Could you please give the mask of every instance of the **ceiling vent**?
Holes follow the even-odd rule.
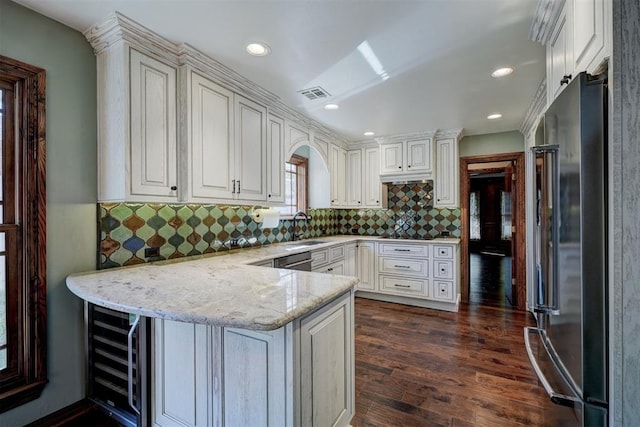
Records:
[[[312,88],[304,89],[297,92],[304,96],[308,99],[313,100],[331,97],[330,96],[330,95],[326,90],[321,87],[317,86]]]

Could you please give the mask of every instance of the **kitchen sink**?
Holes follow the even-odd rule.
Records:
[[[302,241],[297,241],[289,242],[289,246],[290,244],[292,246],[285,249],[289,251],[291,250],[295,250],[312,246],[325,243],[328,243],[323,241],[305,240],[300,240]]]

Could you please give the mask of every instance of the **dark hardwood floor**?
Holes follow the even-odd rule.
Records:
[[[471,252],[469,258],[470,268],[469,283],[470,287],[469,298],[471,304],[478,304],[509,308],[513,307],[513,299],[511,293],[511,286],[510,282],[511,274],[511,257],[507,256],[500,256],[496,254],[477,252]]]
[[[356,414],[352,422],[353,427],[366,426],[545,426],[541,409],[549,404],[547,396],[538,381],[527,357],[523,337],[523,326],[535,325],[529,314],[514,310],[474,305],[462,305],[459,314],[356,298],[355,311],[356,337],[355,341],[356,363]]]

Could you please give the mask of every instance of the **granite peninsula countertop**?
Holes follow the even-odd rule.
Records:
[[[249,265],[287,255],[325,248],[336,244],[361,241],[385,241],[378,237],[352,236],[331,236],[309,239],[324,242],[311,246],[302,246],[300,241],[276,244],[215,254],[149,263],[135,266],[72,274],[66,278],[67,287],[79,297],[94,304],[116,310],[149,317],[195,323],[255,330],[274,330],[310,312],[349,290],[359,282],[355,277],[269,268]],[[458,244],[460,239],[446,238],[427,241]],[[424,243],[426,240],[401,240],[408,243]]]

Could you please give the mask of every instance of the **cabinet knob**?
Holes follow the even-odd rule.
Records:
[[[376,204],[380,203],[379,202],[379,200],[376,200]]]
[[[408,165],[408,168],[411,168],[411,165]]]
[[[268,198],[271,198],[273,196],[270,194],[268,194]]]
[[[177,186],[172,186],[169,188],[173,191],[176,191],[177,190]]]
[[[560,82],[560,85],[568,84],[571,79],[572,79],[572,75],[570,74],[568,75],[564,75]]]
[[[397,167],[400,169],[402,169],[402,166]]]

